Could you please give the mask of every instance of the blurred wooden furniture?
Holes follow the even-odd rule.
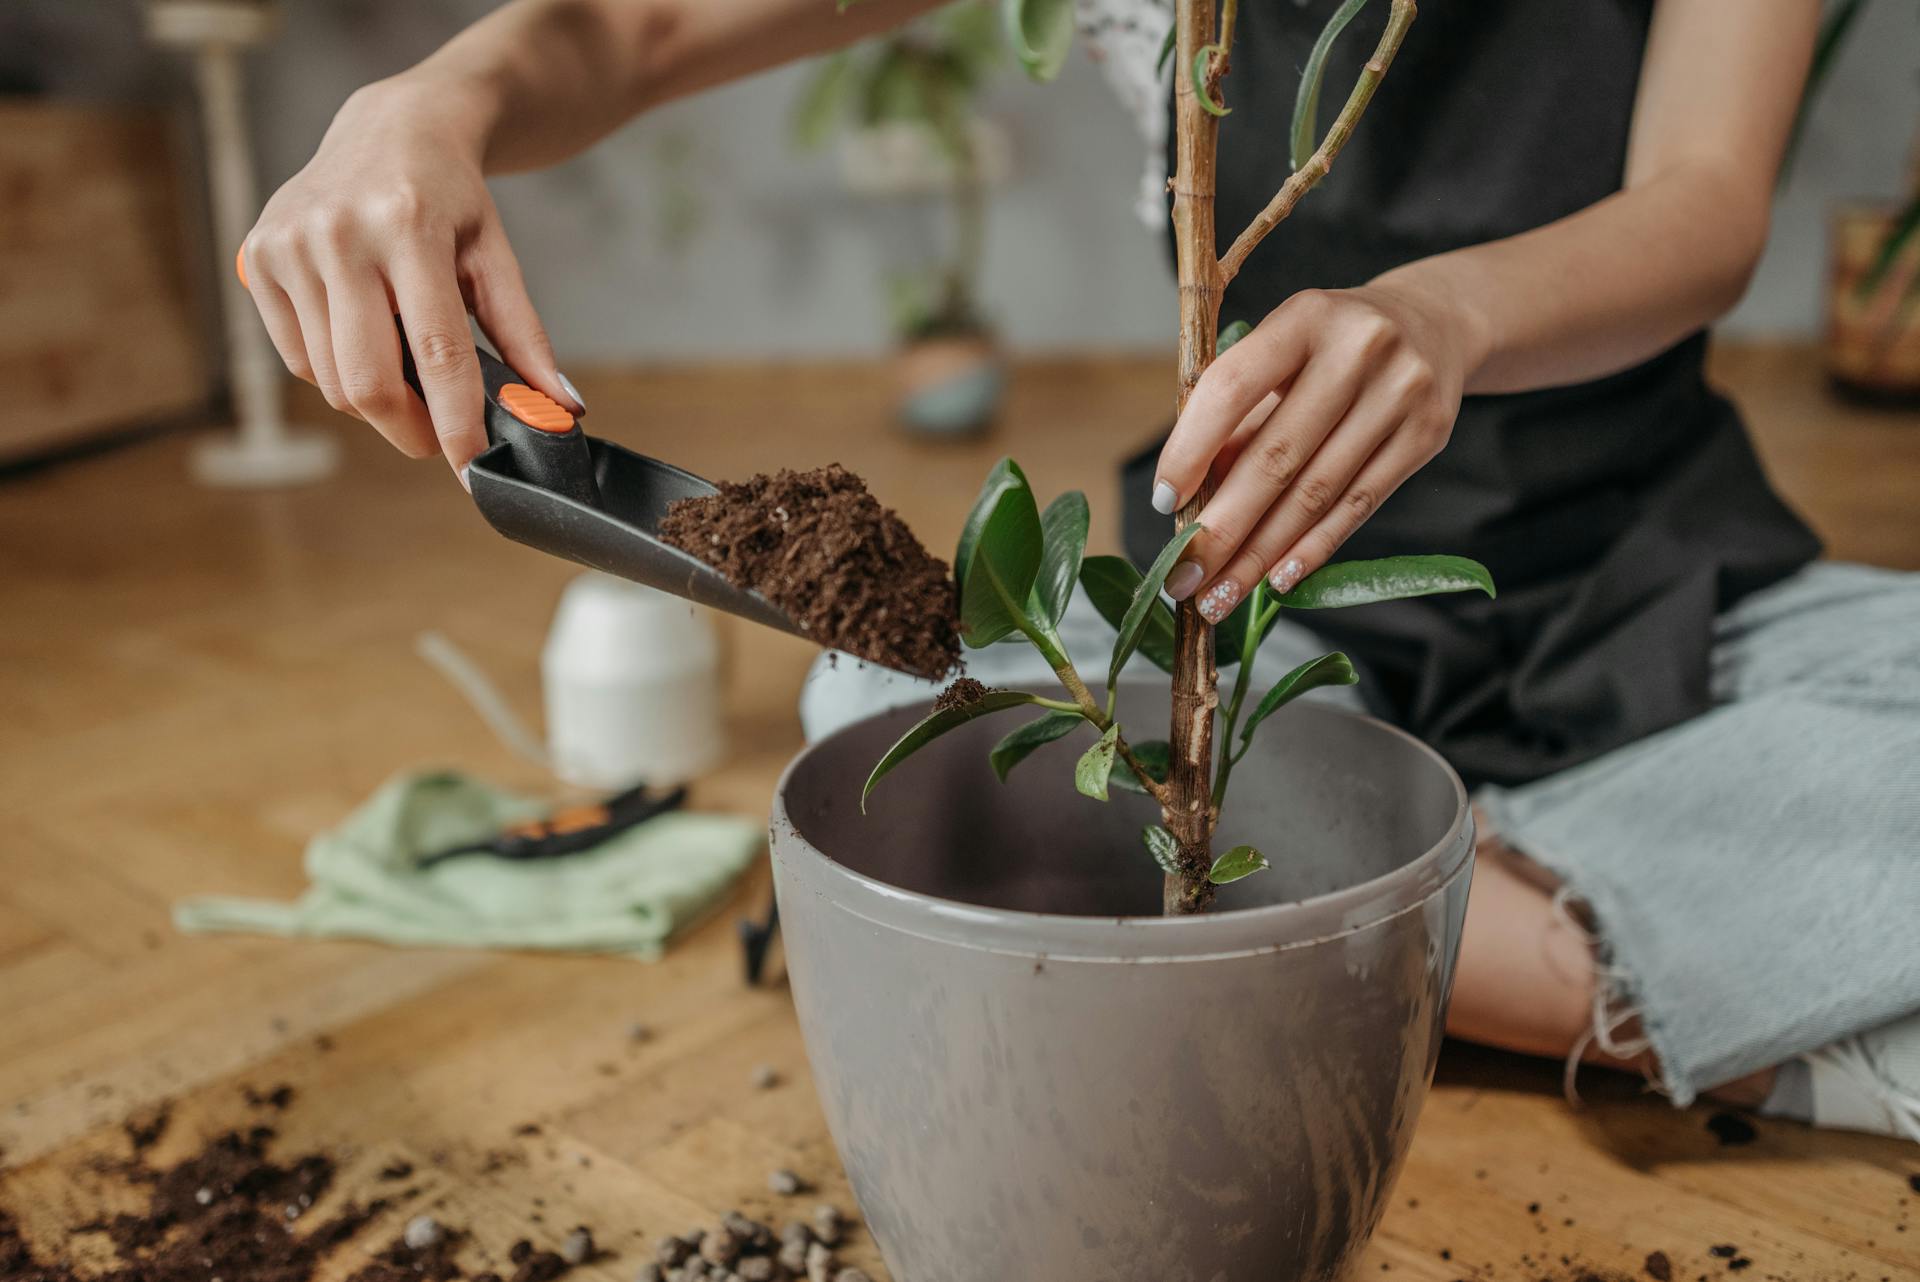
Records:
[[[504,955],[172,933],[167,906],[188,892],[297,895],[302,844],[399,769],[441,762],[532,789],[543,782],[480,730],[470,710],[412,652],[422,628],[446,631],[534,711],[539,643],[571,567],[498,539],[440,463],[409,464],[356,424],[339,481],[298,491],[196,491],[182,479],[188,441],[167,438],[0,489],[0,1199],[46,1252],[125,1193],[91,1159],[125,1152],[120,1121],[165,1099],[176,1109],[162,1162],[248,1116],[239,1088],[291,1082],[298,1096],[275,1122],[290,1153],[323,1146],[344,1156],[339,1199],[394,1191],[373,1176],[386,1162],[412,1162],[420,1189],[327,1262],[322,1282],[344,1279],[421,1208],[469,1229],[468,1275],[525,1235],[545,1247],[582,1221],[614,1255],[585,1272],[595,1282],[629,1282],[648,1241],[734,1206],[777,1214],[765,1173],[789,1166],[847,1204],[784,988],[744,989],[731,918],[764,904],[764,875],[656,966],[603,958]],[[1649,1253],[1665,1252],[1675,1279],[1729,1278],[1729,1257],[1753,1261],[1746,1278],[1791,1282],[1920,1277],[1919,1146],[1760,1121],[1752,1143],[1725,1147],[1705,1125],[1711,1109],[1676,1113],[1630,1078],[1584,1075],[1585,1107],[1561,1100],[1558,1066],[1452,1046],[1389,1212],[1357,1276],[1424,1282],[1640,1279]],[[1114,547],[1114,462],[1166,423],[1171,360],[1033,362],[1015,368],[1004,426],[988,440],[944,448],[891,431],[892,393],[883,365],[582,376],[596,430],[718,477],[845,459],[938,544],[954,531],[996,454],[1015,451],[1044,495],[1075,483],[1090,490],[1100,549]],[[1841,554],[1920,569],[1920,435],[1909,421],[1835,408],[1823,398],[1813,349],[1726,352],[1715,364],[1751,412],[1773,471]],[[727,619],[733,760],[697,785],[694,804],[763,815],[775,775],[800,742],[793,705],[810,647]],[[772,1091],[750,1084],[762,1062],[783,1076]],[[863,1239],[850,1258],[883,1276]]]
[[[152,110],[0,100],[0,387],[0,460],[67,445],[107,430],[205,410],[210,393],[209,373],[194,292],[174,142],[166,117]]]

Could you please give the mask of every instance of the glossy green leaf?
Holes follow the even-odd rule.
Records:
[[[1058,75],[1070,51],[1074,33],[1073,0],[1000,0],[1003,24],[1009,47],[1034,80],[1050,81]]]
[[[873,769],[863,787],[861,805],[864,814],[867,799],[879,781],[905,759],[937,738],[978,717],[1014,707],[1036,705],[1040,696],[1021,691],[990,691],[974,703],[960,707],[935,711],[914,725],[892,745]]]
[[[1119,727],[1117,723],[1111,723],[1096,743],[1081,756],[1075,768],[1075,786],[1081,794],[1103,801],[1108,800],[1108,780],[1114,764]]]
[[[1195,53],[1190,71],[1191,81],[1196,99],[1203,110],[1218,118],[1231,113],[1231,109],[1216,101],[1210,96],[1207,81],[1207,65],[1210,54],[1223,51],[1217,43],[1201,46]]]
[[[1243,745],[1250,742],[1257,726],[1280,707],[1311,690],[1332,685],[1352,685],[1358,681],[1358,676],[1346,654],[1334,652],[1301,664],[1281,678],[1265,695],[1244,722],[1240,735]]]
[[[1158,606],[1164,609],[1159,597],[1164,581],[1186,546],[1202,529],[1196,521],[1182,529],[1165,545],[1135,589],[1127,611],[1120,622],[1108,673],[1108,686],[1111,690],[1117,683],[1119,674],[1138,646]]]
[[[1098,612],[1117,631],[1125,618],[1141,579],[1139,571],[1123,557],[1102,555],[1085,558],[1081,566],[1080,581]],[[1165,603],[1156,600],[1139,639],[1138,652],[1163,671],[1171,672],[1174,660],[1174,616]]]
[[[1239,845],[1217,857],[1208,873],[1208,880],[1216,885],[1225,885],[1270,867],[1265,857],[1251,845]]]
[[[1063,737],[1086,721],[1080,713],[1054,710],[1016,729],[1001,739],[990,752],[989,761],[998,778],[1004,783],[1012,770],[1040,747]]]
[[[1142,839],[1148,851],[1163,871],[1169,874],[1177,874],[1180,870],[1177,857],[1178,847],[1177,841],[1166,828],[1156,825],[1150,825],[1142,829]]]
[[[1129,745],[1130,751],[1156,783],[1164,783],[1170,773],[1171,747],[1166,740],[1154,740]],[[1110,779],[1111,786],[1147,796],[1147,789],[1143,787],[1125,758],[1117,758]]]
[[[1290,592],[1275,597],[1282,606],[1297,609],[1341,608],[1385,601],[1477,589],[1492,598],[1496,591],[1488,570],[1475,560],[1451,555],[1418,555],[1334,563],[1307,577]]]
[[[1290,138],[1290,157],[1292,168],[1297,170],[1304,166],[1318,145],[1317,116],[1327,60],[1335,40],[1368,0],[1347,0],[1331,16],[1311,49],[1298,86]]]
[[[1003,458],[992,472],[963,529],[955,563],[960,592],[962,639],[969,646],[979,648],[1005,637],[1028,621],[1027,604],[1041,564],[1042,540],[1040,520],[1031,489],[1016,463]]]
[[[1252,327],[1246,320],[1236,320],[1221,330],[1216,338],[1216,356],[1223,354],[1251,332]]]
[[[840,51],[822,61],[807,84],[796,106],[792,124],[793,137],[797,145],[806,149],[814,149],[824,145],[838,120],[847,110],[855,90],[856,66],[851,53]]]
[[[1089,507],[1084,493],[1070,490],[1054,499],[1041,515],[1043,554],[1034,588],[1043,616],[1048,623],[1057,624],[1065,612],[1081,567],[1090,524]]]

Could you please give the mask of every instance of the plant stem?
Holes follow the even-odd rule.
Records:
[[[1113,723],[1111,711],[1113,691],[1109,691],[1109,704],[1104,707],[1094,697],[1068,656],[1039,630],[1022,626],[1023,632],[1048,661],[1061,684],[1073,697],[1073,702],[1036,698],[1037,705],[1060,711],[1079,712],[1103,734]],[[1132,771],[1143,787],[1164,808],[1170,804],[1170,794],[1166,785],[1156,780],[1137,759],[1123,736],[1116,735],[1116,752]]]
[[[1172,188],[1179,299],[1179,385],[1176,410],[1181,412],[1214,353],[1223,280],[1217,253],[1214,212],[1218,123],[1201,105],[1191,74],[1196,52],[1213,38],[1215,13],[1214,0],[1179,0],[1177,11],[1176,98],[1176,162]],[[1176,841],[1178,870],[1167,875],[1163,892],[1163,913],[1177,915],[1206,911],[1212,901],[1210,841],[1214,818],[1210,783],[1214,712],[1219,704],[1212,632],[1191,598],[1177,606],[1170,734],[1171,764],[1162,816]],[[1195,521],[1214,492],[1209,477],[1179,514],[1180,525]]]
[[[1219,260],[1216,273],[1222,287],[1232,280],[1253,249],[1294,210],[1300,199],[1330,171],[1331,164],[1350,137],[1392,61],[1416,13],[1415,0],[1393,0],[1388,22],[1376,49],[1358,77],[1348,99],[1314,154],[1288,179]]]
[[[1267,628],[1279,610],[1279,604],[1267,602],[1264,584],[1256,588],[1254,606],[1249,611],[1234,688],[1224,716],[1224,728],[1210,803],[1217,812],[1222,805],[1232,770],[1244,751],[1235,752],[1234,740],[1245,698],[1250,686],[1254,656]]]

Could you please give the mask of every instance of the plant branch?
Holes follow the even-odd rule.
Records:
[[[1193,83],[1194,59],[1215,31],[1215,0],[1179,0],[1176,15],[1175,164],[1172,211],[1179,292],[1179,384],[1176,411],[1181,411],[1214,355],[1223,282],[1216,257],[1215,212],[1218,121],[1200,102],[1206,86]],[[1207,877],[1214,812],[1210,806],[1214,719],[1218,699],[1212,630],[1189,598],[1176,607],[1168,795],[1162,803],[1164,823],[1175,839],[1178,871],[1166,874],[1162,910],[1170,916],[1201,912],[1211,905],[1213,888]],[[1209,475],[1179,515],[1180,526],[1195,521],[1214,492]]]
[[[1222,287],[1233,279],[1254,248],[1291,213],[1305,194],[1327,175],[1335,158],[1347,142],[1393,60],[1416,13],[1415,0],[1392,0],[1390,16],[1377,48],[1363,68],[1343,108],[1312,156],[1286,180],[1265,208],[1248,225],[1219,260],[1217,274]]]

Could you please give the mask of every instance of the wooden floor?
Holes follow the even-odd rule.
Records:
[[[291,1083],[298,1095],[279,1123],[286,1147],[343,1154],[340,1198],[368,1194],[373,1171],[402,1156],[420,1170],[422,1191],[331,1261],[324,1276],[341,1278],[419,1208],[473,1229],[473,1268],[525,1235],[544,1245],[584,1221],[615,1254],[593,1276],[630,1279],[644,1241],[736,1206],[768,1212],[765,1172],[788,1165],[849,1202],[815,1103],[786,991],[743,988],[730,918],[764,901],[764,873],[663,963],[388,949],[365,944],[180,937],[167,924],[174,899],[204,890],[289,897],[301,890],[300,848],[395,771],[440,762],[528,788],[543,782],[494,743],[450,688],[413,655],[414,636],[431,627],[456,639],[537,717],[537,651],[558,592],[574,570],[491,535],[444,468],[403,462],[354,425],[344,475],[321,487],[266,495],[201,492],[184,481],[186,441],[170,438],[0,484],[0,1200],[46,1250],[128,1197],[91,1157],[124,1152],[121,1120],[170,1099],[175,1118],[160,1161],[248,1115],[241,1087]],[[1755,1143],[1723,1148],[1697,1112],[1678,1115],[1625,1080],[1592,1080],[1584,1109],[1561,1102],[1557,1067],[1450,1047],[1390,1212],[1361,1270],[1427,1281],[1638,1276],[1648,1252],[1665,1251],[1684,1282],[1729,1271],[1710,1246],[1735,1244],[1757,1280],[1920,1278],[1920,1228],[1910,1232],[1920,1148],[1761,1122]],[[596,430],[718,476],[840,459],[861,471],[938,546],[947,543],[993,455],[1014,450],[1044,495],[1072,483],[1088,488],[1110,548],[1115,461],[1164,422],[1170,362],[1058,362],[1019,371],[1005,425],[992,441],[955,448],[911,443],[888,431],[885,385],[865,368],[582,376]],[[1845,556],[1920,569],[1920,420],[1836,408],[1802,352],[1758,349],[1722,359],[1783,487]],[[764,814],[775,773],[799,742],[793,699],[810,651],[798,641],[730,626],[733,760],[697,789],[700,805]],[[749,1084],[761,1062],[784,1077],[770,1092]],[[635,1020],[657,1030],[644,1044],[627,1037]],[[882,1277],[869,1245],[850,1256]]]

